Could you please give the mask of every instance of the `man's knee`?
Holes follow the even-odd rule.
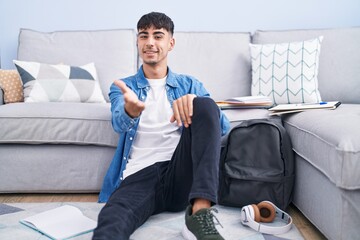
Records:
[[[213,114],[217,114],[218,117],[219,115],[219,109],[217,105],[214,100],[208,97],[196,97],[195,99],[194,97],[193,104],[194,114],[199,114],[202,116],[207,113],[213,115]]]

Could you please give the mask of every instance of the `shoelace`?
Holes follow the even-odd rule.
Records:
[[[215,208],[209,208],[211,209],[207,209],[205,214],[198,215],[194,215],[195,217],[199,222],[202,228],[203,233],[206,235],[218,234],[218,232],[215,227],[214,220],[215,219],[217,223],[216,224],[216,225],[220,225],[223,229],[223,227],[218,219],[213,213],[214,212],[218,213],[218,210]]]

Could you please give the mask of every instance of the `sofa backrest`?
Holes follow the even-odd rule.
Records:
[[[175,32],[174,36],[175,40],[175,47],[169,54],[168,64],[173,71],[179,73],[192,75],[202,82],[211,95],[215,100],[219,100],[233,97],[250,95],[251,74],[249,45],[251,37],[250,33],[193,32]]]
[[[18,59],[26,61],[35,61],[53,64],[62,63],[72,65],[83,65],[90,62],[94,62],[98,72],[100,83],[104,96],[108,100],[109,88],[113,80],[132,75],[136,72],[141,63],[138,59],[135,30],[127,29],[88,31],[60,31],[45,33],[22,28],[19,36]],[[174,36],[176,41],[175,48],[169,54],[168,64],[174,72],[192,75],[201,81],[214,99],[218,100],[238,96],[251,95],[251,62],[249,44],[251,40],[251,33],[191,32],[176,32]],[[360,103],[360,27],[343,29],[272,31],[256,31],[252,37],[252,43],[258,44],[308,40],[320,36],[324,36],[320,53],[319,72],[319,90],[323,101],[339,100],[344,103]]]
[[[137,53],[135,31],[130,29],[110,30],[88,31],[59,31],[47,33],[35,31],[27,29],[21,29],[19,35],[18,56],[18,60],[29,61],[33,61],[51,64],[65,64],[78,66],[87,64],[94,61],[96,67],[102,91],[106,100],[109,101],[108,94],[111,83],[116,79],[134,74],[137,70]]]
[[[335,29],[311,30],[272,31],[256,31],[253,36],[253,43],[257,44],[278,43],[308,40],[320,36],[324,36],[321,46],[319,64],[319,73],[318,77],[319,83],[319,90],[323,101],[327,101],[338,100],[344,103],[360,103],[360,27],[353,28]]]

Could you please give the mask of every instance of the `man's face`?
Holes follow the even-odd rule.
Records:
[[[166,62],[168,52],[171,51],[175,43],[175,41],[170,33],[163,28],[159,29],[155,29],[154,26],[146,29],[139,29],[137,39],[137,43],[139,54],[142,59],[144,64],[152,65],[163,64],[161,63],[167,64],[167,60]]]

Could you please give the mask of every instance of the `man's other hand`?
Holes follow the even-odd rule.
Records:
[[[197,96],[194,94],[188,94],[176,99],[173,103],[173,114],[170,120],[172,123],[176,121],[178,126],[180,126],[183,124],[187,129],[191,123],[191,119],[193,115],[193,99]]]

